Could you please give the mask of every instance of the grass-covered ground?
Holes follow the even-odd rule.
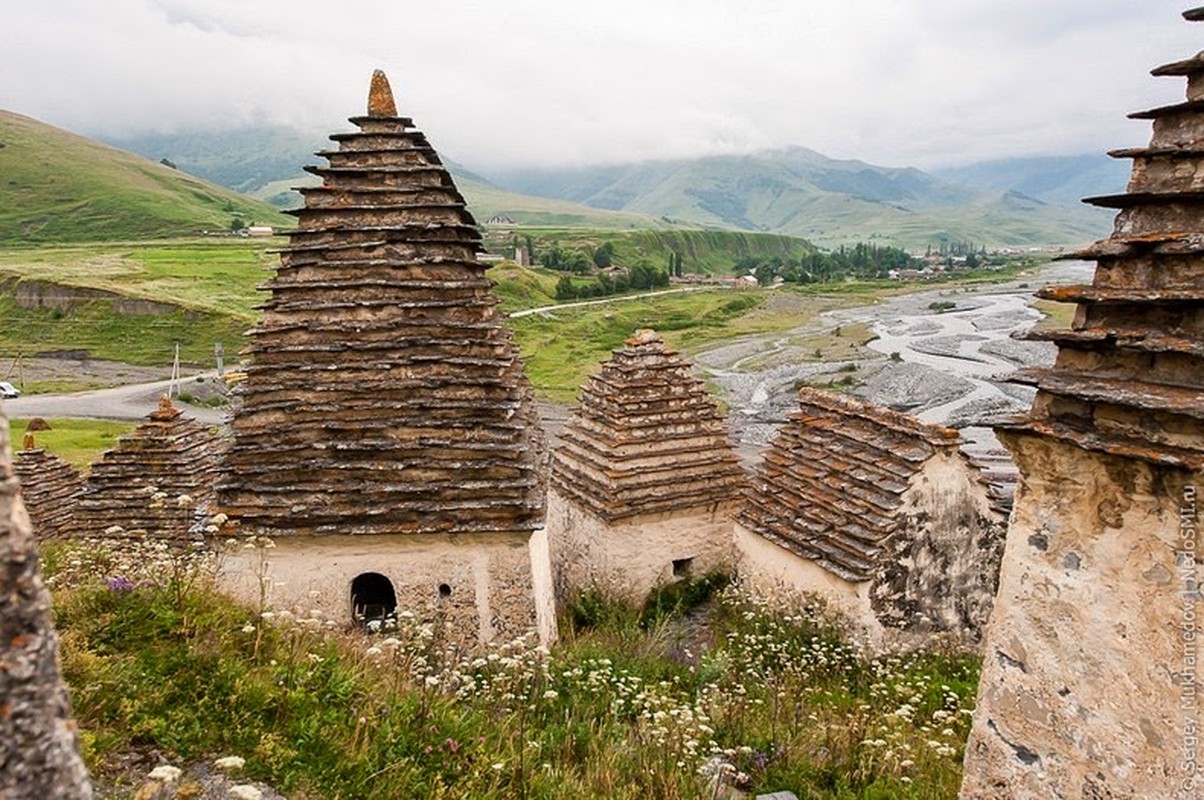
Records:
[[[38,446],[65,459],[79,470],[85,471],[106,451],[115,446],[118,438],[133,429],[134,424],[104,420],[60,418],[46,419],[52,429],[33,432]],[[13,448],[20,447],[28,423],[27,419],[15,418],[9,420]]]
[[[564,613],[561,642],[549,652],[528,641],[509,643],[478,653],[453,653],[441,645],[437,622],[423,624],[402,614],[396,628],[374,635],[350,631],[306,609],[254,609],[236,605],[213,590],[204,572],[154,545],[110,551],[86,544],[47,547],[64,667],[89,765],[100,781],[127,793],[159,758],[179,765],[231,755],[246,758],[245,777],[267,782],[292,798],[609,798],[714,798],[717,785],[755,792],[789,789],[802,798],[953,798],[979,669],[975,658],[940,652],[871,657],[846,641],[820,612],[777,609],[729,589],[712,598],[705,614],[686,625],[681,616],[720,584],[713,578],[660,593],[642,614],[589,594]]]

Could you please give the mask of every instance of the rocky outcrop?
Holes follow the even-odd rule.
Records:
[[[547,531],[553,555],[558,595],[566,597],[583,588],[602,588],[610,595],[640,602],[655,585],[716,570],[731,570],[731,517],[745,480],[719,408],[685,359],[666,347],[652,330],[639,330],[591,376],[582,390],[579,404],[565,426],[552,457]]]
[[[210,428],[185,415],[165,396],[145,422],[130,433],[120,438],[117,445],[92,466],[76,508],[75,525],[79,535],[149,536],[173,539],[191,538],[200,515],[211,510],[214,500],[213,487],[218,477],[222,442]]]
[[[36,446],[34,434],[26,433],[22,449],[16,453],[13,468],[21,484],[22,495],[33,526],[34,533],[39,539],[63,538],[72,534],[74,523],[75,504],[83,490],[84,480],[77,470],[62,458]]]
[[[1133,159],[1133,175],[1125,194],[1088,200],[1119,211],[1112,236],[1075,255],[1099,262],[1091,285],[1054,288],[1042,293],[1047,299],[1078,304],[1071,329],[1036,335],[1059,345],[1055,366],[1021,375],[1039,390],[1029,414],[1000,426],[997,433],[1014,456],[1020,473],[974,722],[966,753],[962,797],[1197,797],[1204,786],[1198,768],[1201,676],[1197,640],[1201,613],[1197,490],[1204,475],[1204,57],[1197,56],[1156,69],[1153,74],[1188,77],[1188,101],[1130,116],[1154,121],[1150,146],[1114,151],[1113,157]],[[1204,8],[1185,14],[1190,19],[1204,18]]]
[[[397,117],[382,74],[374,78],[369,115],[352,118],[359,131],[332,135],[339,148],[321,152],[330,165],[307,169],[324,180],[321,186],[300,189],[306,201],[274,278],[263,287],[271,293],[247,351],[254,359],[240,388],[243,406],[233,420],[233,444],[219,491],[222,507],[246,529],[277,535],[318,534],[373,534],[532,530],[543,522],[544,490],[539,468],[541,444],[529,386],[484,265],[477,262],[480,235],[460,193],[426,137],[407,118]]]
[[[8,424],[0,414],[0,699],[0,796],[9,800],[84,799],[93,797],[88,776],[82,760],[66,687],[62,683],[58,661],[58,639],[53,626],[50,596],[41,578],[38,550],[9,459]]]
[[[1003,519],[992,507],[992,497],[978,470],[961,454],[959,434],[851,397],[803,388],[798,409],[776,435],[757,472],[738,516],[737,542],[742,576],[756,584],[780,583],[791,589],[826,593],[872,633],[885,627],[916,632],[947,631],[974,638],[986,622],[995,588],[1003,535]],[[769,549],[749,536],[777,546]]]

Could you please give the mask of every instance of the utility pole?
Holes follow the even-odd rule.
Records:
[[[179,343],[175,343],[174,354],[168,397],[179,396],[179,392],[180,370]]]

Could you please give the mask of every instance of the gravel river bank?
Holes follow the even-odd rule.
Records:
[[[696,352],[691,358],[717,388],[729,407],[729,422],[745,462],[754,464],[776,429],[796,406],[795,394],[802,385],[834,386],[876,403],[918,416],[923,421],[960,428],[968,455],[994,472],[1008,473],[1011,463],[988,426],[996,417],[1027,411],[1035,390],[1004,380],[1018,368],[1052,363],[1057,349],[1049,343],[1016,340],[1012,336],[1035,325],[1044,316],[1033,304],[1033,294],[1040,286],[1090,281],[1092,265],[1084,262],[1054,263],[1022,281],[969,287],[940,288],[892,298],[873,305],[828,312],[788,332],[745,337]],[[855,325],[867,325],[872,335],[860,357],[842,361],[818,360],[801,344],[820,335],[838,335]]]

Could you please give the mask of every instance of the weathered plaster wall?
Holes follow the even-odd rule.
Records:
[[[546,528],[540,528],[531,534],[528,545],[532,574],[532,585],[536,619],[536,628],[541,642],[549,646],[558,639],[556,598],[554,591],[554,579],[548,533]]]
[[[839,613],[875,647],[880,646],[885,638],[884,628],[873,613],[869,594],[870,582],[853,583],[842,579],[805,558],[769,541],[737,522],[734,527],[734,541],[737,575],[742,585],[759,596],[789,601],[801,600],[804,595],[813,594],[821,596],[831,609]]]
[[[1022,474],[1008,537],[998,595],[989,628],[977,709],[966,753],[962,798],[1046,797],[1085,798],[1197,798],[1204,782],[1188,785],[1187,762],[1197,762],[1200,704],[1196,633],[1204,608],[1196,584],[1201,554],[1189,485],[1199,490],[1203,476],[1086,451],[1065,443],[1019,434],[1001,434],[1016,458]]]
[[[947,632],[971,641],[979,641],[993,605],[1006,529],[1006,520],[992,508],[988,489],[958,451],[944,451],[932,456],[912,478],[898,513],[902,518],[898,531],[886,544],[870,589],[871,606],[881,624],[917,634],[933,631]]]
[[[591,587],[600,588],[611,596],[641,604],[655,587],[675,581],[674,560],[690,559],[688,574],[697,577],[712,571],[731,569],[734,562],[731,533],[737,503],[733,501],[679,511],[633,517],[608,523],[552,487],[549,491],[547,524],[557,597],[567,599],[574,591]]]
[[[433,623],[444,641],[470,648],[492,641],[507,641],[536,630],[546,645],[555,639],[554,603],[550,589],[550,568],[537,560],[547,550],[527,532],[461,535],[427,534],[316,537],[312,536],[277,537],[271,549],[242,549],[225,558],[219,569],[219,583],[239,597],[253,604],[259,602],[259,574],[268,575],[268,604],[271,608],[316,610],[342,624],[352,624],[350,591],[353,578],[363,573],[376,572],[390,579],[396,592],[398,612],[411,611],[420,622]],[[261,570],[261,558],[266,559],[267,567]]]

